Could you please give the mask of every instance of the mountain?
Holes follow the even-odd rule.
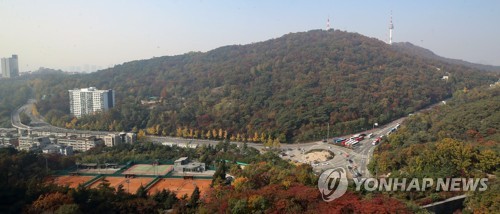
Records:
[[[218,139],[233,137],[237,140],[265,141],[269,138],[277,138],[282,142],[290,142],[320,139],[327,135],[327,123],[331,124],[330,136],[339,135],[371,128],[375,122],[381,124],[447,98],[456,90],[489,84],[497,80],[496,74],[407,54],[403,54],[381,41],[358,34],[339,31],[314,30],[309,32],[291,33],[278,38],[252,44],[226,46],[203,53],[190,53],[129,62],[91,74],[81,74],[64,77],[53,75],[34,81],[37,94],[39,111],[54,125],[85,129],[134,130],[144,129],[151,134]],[[69,115],[68,89],[93,86],[102,89],[115,89],[118,106],[104,114],[73,120]],[[141,105],[139,100],[158,97],[157,105]],[[445,74],[449,78],[443,81]]]
[[[394,43],[391,47],[398,51],[405,53],[422,57],[428,59],[442,61],[450,64],[459,65],[465,66],[482,70],[491,71],[500,71],[500,66],[485,65],[483,64],[471,63],[466,61],[455,59],[446,58],[438,55],[427,49],[420,47],[408,42],[401,42],[399,43]]]

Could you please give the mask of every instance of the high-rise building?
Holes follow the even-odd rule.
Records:
[[[70,111],[73,116],[79,118],[83,115],[93,114],[91,113],[105,111],[114,106],[115,100],[114,90],[98,90],[94,87],[90,87],[88,88],[69,90],[70,106]]]
[[[1,63],[2,77],[5,78],[10,78],[19,76],[18,56],[13,54],[11,58],[3,58],[1,59]]]

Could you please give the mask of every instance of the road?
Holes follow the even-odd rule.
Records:
[[[390,129],[403,122],[407,117],[403,117],[383,126],[370,130],[361,133],[374,133],[374,138],[361,141],[352,149],[328,143],[323,143],[322,141],[302,143],[292,144],[281,144],[281,151],[291,151],[295,150],[302,154],[313,149],[319,149],[330,150],[335,154],[334,158],[314,166],[314,170],[318,173],[327,169],[338,167],[351,168],[355,171],[350,174],[359,174],[364,177],[372,177],[367,166],[373,155],[374,150],[376,146],[371,144],[372,140],[382,135],[387,135]],[[42,131],[57,133],[64,133],[81,134],[103,136],[110,134],[116,134],[116,132],[98,131],[93,131],[73,130],[56,127],[45,122],[42,117],[32,115],[31,109],[36,100],[31,99],[24,105],[12,113],[11,118],[13,126],[19,129]],[[154,143],[160,144],[163,143],[186,144],[209,145],[217,145],[220,141],[209,140],[154,136],[148,135],[148,139]],[[31,118],[32,122],[30,126],[20,123],[19,114],[23,111]],[[263,144],[253,143],[247,143],[247,145],[262,151],[264,148]],[[419,111],[419,112],[427,110],[442,103],[441,102]],[[232,144],[243,145],[243,142],[231,142]],[[332,138],[327,141],[332,143]],[[343,138],[347,138],[351,136],[343,136]]]
[[[325,170],[330,168],[343,167],[347,169],[351,168],[359,173],[363,177],[370,177],[372,176],[368,170],[367,166],[373,155],[374,150],[377,145],[372,145],[373,140],[382,135],[387,135],[390,129],[391,129],[402,122],[407,118],[401,118],[390,123],[380,127],[362,132],[366,134],[371,133],[375,134],[372,138],[368,138],[361,141],[352,148],[347,148],[336,144],[332,144],[333,139],[327,139],[328,143],[324,143],[320,141],[310,143],[288,144],[283,145],[280,147],[286,151],[292,151],[286,154],[304,154],[311,150],[321,149],[324,150],[329,150],[335,154],[333,159],[315,164],[313,166],[315,172],[320,173]],[[282,158],[296,160],[301,158],[292,158],[288,155]],[[353,135],[343,136],[341,138],[348,138]],[[350,172],[351,176],[356,173]],[[306,162],[304,163],[311,164],[310,162]]]

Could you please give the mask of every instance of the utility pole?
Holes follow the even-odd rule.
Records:
[[[127,186],[128,184],[127,190],[130,195],[130,180],[128,177],[126,180]]]
[[[328,122],[328,124],[327,128],[328,126],[327,131],[327,141],[329,138],[329,133],[330,125]]]

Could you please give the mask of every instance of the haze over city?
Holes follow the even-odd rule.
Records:
[[[351,32],[355,32],[384,41],[388,41],[388,24],[391,11],[393,15],[394,29],[394,42],[408,42],[427,48],[444,57],[460,59],[477,63],[500,65],[500,29],[495,25],[500,19],[500,1],[421,1],[415,2],[383,1],[248,1],[119,1],[0,1],[0,24],[4,29],[0,35],[0,57],[9,57],[13,54],[19,55],[20,72],[32,71],[42,67],[69,70],[78,66],[93,68],[104,68],[129,61],[169,55],[183,54],[192,51],[206,51],[222,46],[236,44],[247,44],[279,37],[290,32],[298,32],[325,28],[327,19],[330,19],[332,28]]]

